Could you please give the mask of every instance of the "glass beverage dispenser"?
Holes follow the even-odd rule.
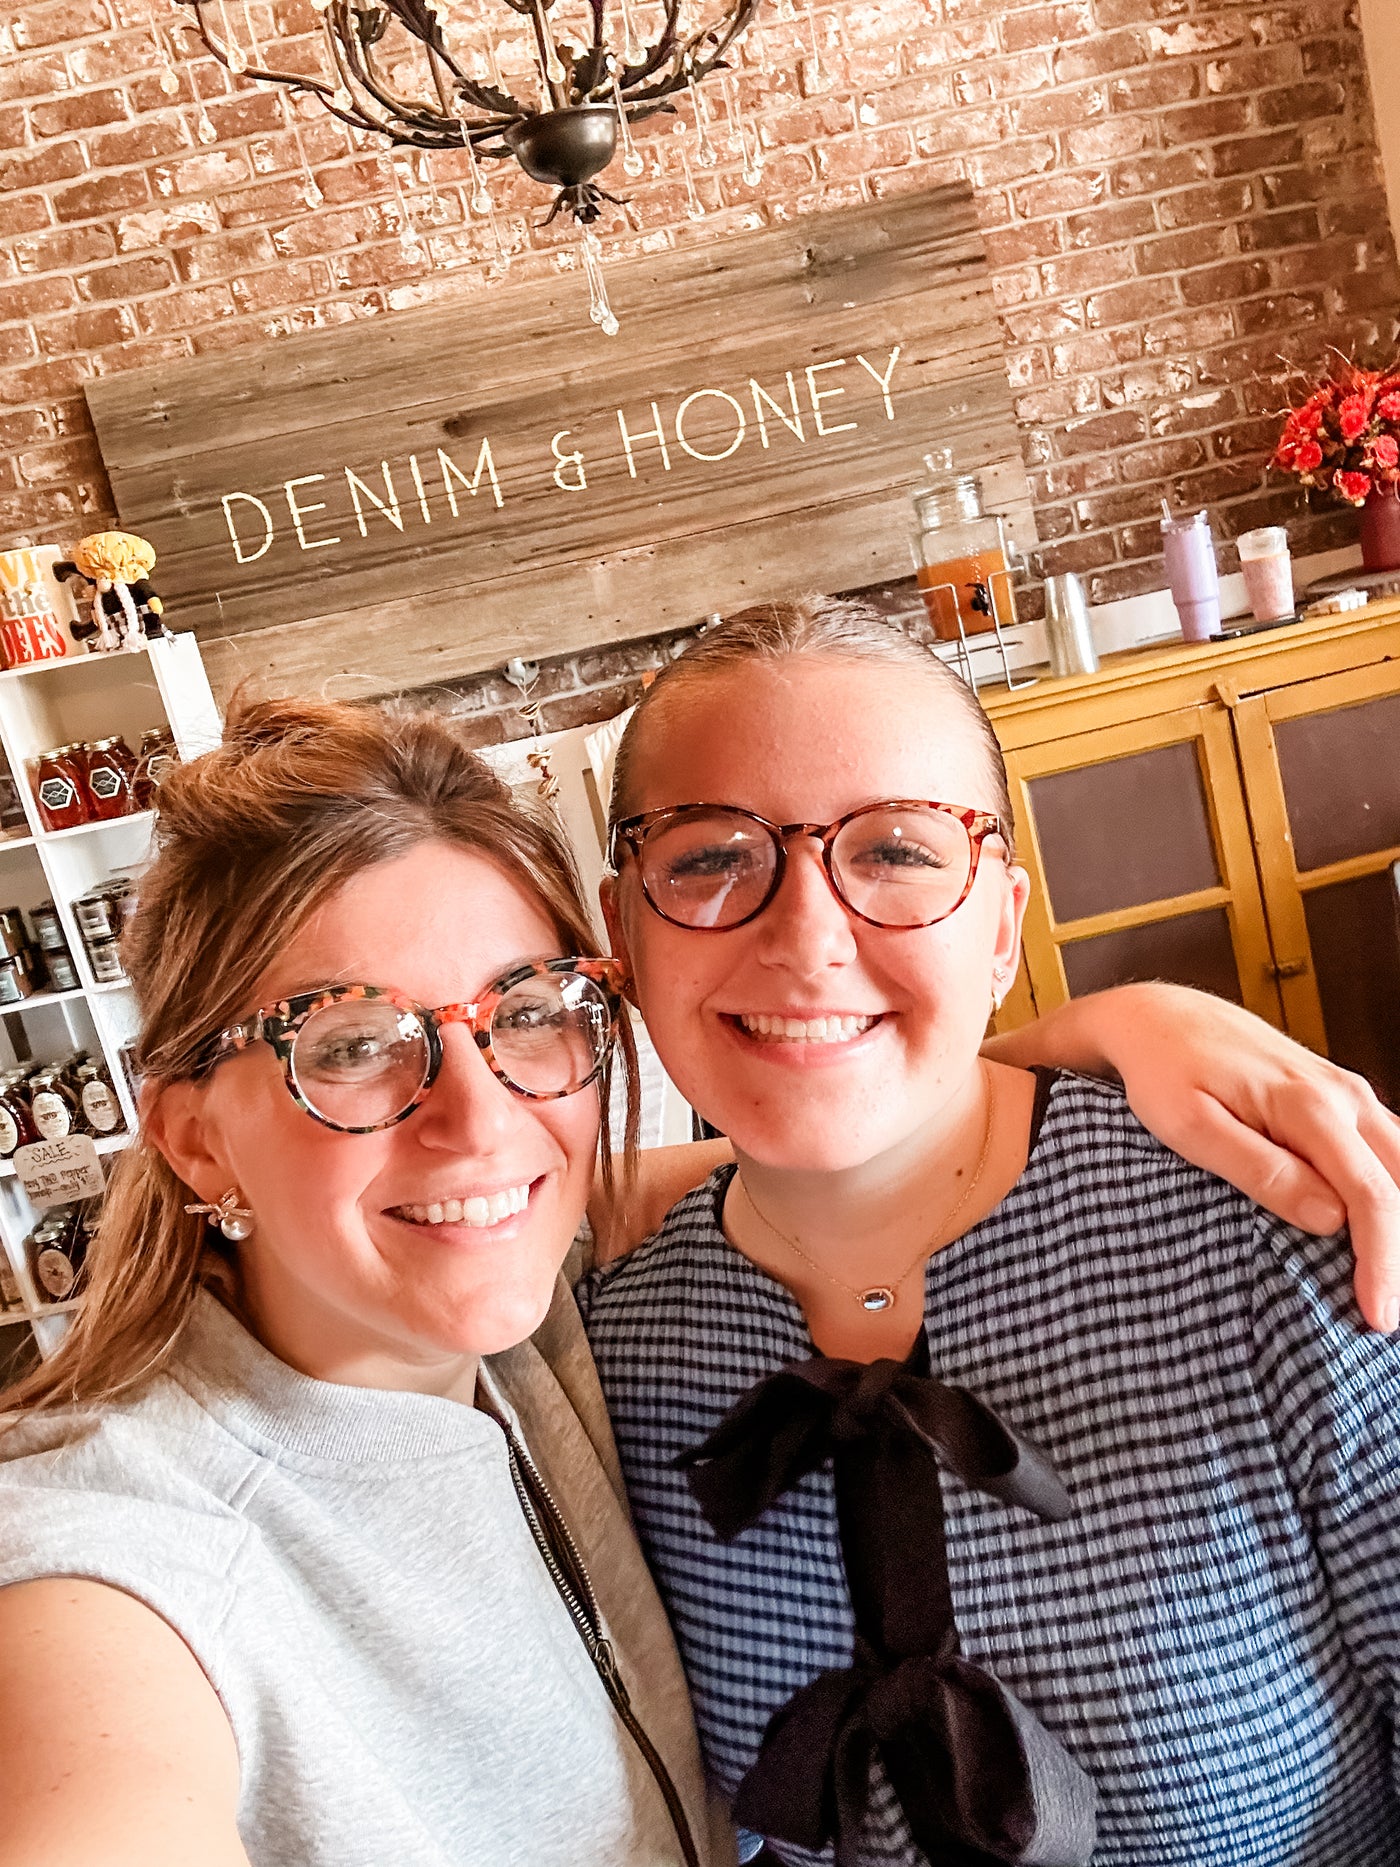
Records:
[[[984,511],[980,477],[953,471],[951,451],[943,450],[924,456],[932,484],[913,493],[917,528],[915,547],[917,581],[934,633],[939,640],[954,641],[1011,626],[1017,622],[1007,541],[1001,517]]]

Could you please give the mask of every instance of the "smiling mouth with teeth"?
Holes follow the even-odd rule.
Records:
[[[746,1034],[762,1041],[831,1044],[848,1043],[865,1034],[879,1021],[879,1014],[859,1015],[833,1015],[810,1019],[800,1019],[759,1014],[739,1014],[735,1020]]]
[[[484,1228],[496,1225],[526,1209],[530,1195],[530,1183],[486,1195],[419,1205],[402,1205],[392,1209],[393,1216],[417,1225],[463,1224],[471,1227]]]

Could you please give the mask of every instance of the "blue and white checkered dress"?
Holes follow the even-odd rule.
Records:
[[[993,1214],[929,1261],[925,1317],[934,1373],[972,1390],[1048,1454],[1075,1498],[1070,1521],[1045,1525],[943,1476],[952,1592],[964,1653],[993,1671],[1060,1739],[1097,1783],[1100,1867],[1395,1867],[1400,1857],[1400,1341],[1367,1334],[1352,1304],[1346,1241],[1300,1235],[1153,1141],[1113,1087],[1068,1076],[1055,1079],[1025,1174]],[[586,1280],[579,1296],[614,1424],[636,1521],[677,1631],[710,1773],[730,1796],[754,1760],[770,1715],[820,1672],[849,1664],[853,1621],[838,1540],[830,1466],[809,1475],[729,1546],[716,1540],[671,1461],[704,1438],[754,1382],[815,1351],[795,1299],[726,1243],[718,1219],[728,1168],[674,1208],[660,1232],[627,1260]],[[925,1867],[878,1765],[861,1845],[869,1863]],[[775,1851],[794,1863],[816,1859],[783,1843]]]

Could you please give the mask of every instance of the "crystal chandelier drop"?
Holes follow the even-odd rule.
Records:
[[[630,128],[688,93],[703,152],[706,121],[696,87],[719,75],[731,124],[735,114],[725,55],[753,21],[761,0],[717,0],[710,17],[689,17],[705,7],[702,0],[575,0],[310,0],[319,18],[319,38],[290,41],[283,63],[259,41],[249,0],[179,0],[205,46],[231,73],[314,97],[355,133],[422,150],[466,150],[472,213],[491,213],[481,160],[513,157],[528,177],[557,190],[546,221],[566,212],[580,225],[593,321],[609,334],[617,328],[602,281],[599,243],[591,230],[605,201],[624,206],[596,180],[622,148],[624,173],[635,178],[645,167]]]

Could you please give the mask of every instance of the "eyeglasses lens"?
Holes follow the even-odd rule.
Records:
[[[972,855],[971,841],[964,823],[948,812],[905,807],[865,811],[844,825],[832,843],[831,862],[842,895],[856,912],[885,927],[918,927],[934,923],[956,908],[969,879]]]
[[[504,994],[496,1008],[491,1021],[491,1047],[499,1068],[517,1088],[538,1096],[557,1096],[575,1092],[592,1079],[607,1055],[613,1035],[613,1017],[603,990],[593,981],[579,974],[562,973],[527,977]]]
[[[385,999],[350,998],[338,1000],[311,1014],[296,1032],[292,1050],[292,1072],[303,1099],[324,1120],[344,1129],[370,1128],[390,1122],[409,1108],[430,1074],[430,1048],[427,1033],[416,1014]]]
[[[682,815],[655,826],[645,838],[641,860],[642,879],[647,896],[661,916],[686,927],[720,929],[737,925],[759,910],[771,888],[778,852],[770,834],[760,825],[737,813],[717,811]]]

